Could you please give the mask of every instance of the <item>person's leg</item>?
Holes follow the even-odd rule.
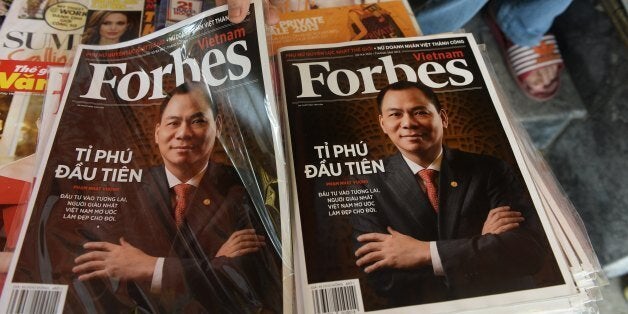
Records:
[[[563,66],[562,59],[553,35],[546,35],[555,18],[567,8],[572,0],[493,0],[489,5],[488,14],[493,21],[493,31],[498,37],[502,37],[507,61],[519,85],[528,96],[537,100],[545,100],[551,98],[557,93],[559,85],[559,73]]]
[[[572,0],[493,0],[495,19],[500,28],[510,41],[521,46],[533,46],[538,44],[544,34],[547,33],[553,22],[555,17],[562,13],[568,6]]]
[[[486,4],[488,0],[429,0],[424,4],[417,8],[416,17],[422,32],[426,35],[438,33],[455,31],[459,29],[464,25]]]

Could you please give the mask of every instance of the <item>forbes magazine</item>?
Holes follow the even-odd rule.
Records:
[[[568,268],[525,165],[473,37],[467,33],[444,36],[383,40],[331,45],[291,47],[280,49],[282,84],[287,124],[288,151],[292,167],[296,233],[297,293],[299,308],[307,312],[396,310],[446,312],[458,309],[477,309],[565,297],[574,292]]]
[[[60,109],[44,158],[25,223],[2,297],[2,308],[9,313],[19,309],[29,312],[42,308],[55,312],[202,312],[217,310],[227,312],[282,312],[283,302],[282,287],[281,202],[285,195],[275,155],[280,155],[278,135],[270,125],[274,108],[266,48],[261,4],[255,1],[246,20],[238,25],[228,22],[226,7],[217,8],[143,38],[111,46],[80,46],[74,61]]]

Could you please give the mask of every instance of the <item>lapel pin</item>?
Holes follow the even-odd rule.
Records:
[[[203,204],[207,206],[211,204],[211,200],[208,198],[207,198],[203,200]]]
[[[452,186],[450,187],[457,187],[458,185],[459,184],[455,181],[451,181],[450,185]]]

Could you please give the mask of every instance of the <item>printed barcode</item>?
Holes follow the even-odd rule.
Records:
[[[358,303],[358,291],[356,291],[356,285],[352,283],[351,285],[347,285],[328,287],[313,288],[312,291],[313,304],[315,313],[354,313],[360,310],[360,307]]]
[[[65,286],[49,285],[29,285],[25,286],[17,285],[13,285],[11,291],[7,311],[8,314],[21,313],[48,314],[61,313],[63,306],[62,300],[65,298]]]

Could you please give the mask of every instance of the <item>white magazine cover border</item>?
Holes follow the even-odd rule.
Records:
[[[292,309],[293,289],[292,280],[293,276],[292,257],[292,246],[287,244],[292,243],[290,229],[290,213],[288,209],[288,196],[286,175],[282,135],[278,121],[279,117],[277,110],[276,99],[273,89],[266,37],[266,30],[264,24],[264,7],[261,0],[250,0],[255,9],[255,17],[258,22],[256,26],[259,37],[259,49],[261,57],[261,66],[265,89],[265,105],[272,129],[273,145],[275,152],[278,186],[279,201],[281,210],[280,216],[281,222],[281,248],[283,275],[283,309]],[[161,36],[165,33],[184,27],[189,24],[215,14],[227,11],[227,4],[206,11],[191,18],[145,36],[120,43],[106,46],[80,44],[73,56],[80,56],[83,49],[98,50],[107,50],[115,48],[122,48],[142,43],[148,40]],[[5,283],[4,291],[8,292],[13,278],[25,235],[28,228],[24,227],[20,231],[19,238]],[[49,156],[59,124],[60,115],[56,115],[51,130],[51,135],[46,144],[42,160],[48,160]],[[74,57],[68,79],[67,84],[71,84],[80,59]],[[23,226],[28,226],[34,207],[34,202],[30,202],[26,211]],[[70,89],[65,87],[58,111],[63,112]],[[4,293],[0,298],[0,309],[7,309],[9,293]],[[31,194],[36,195],[41,186],[42,180],[37,178]],[[43,163],[37,170],[36,177],[41,178],[44,173],[45,167]]]
[[[285,47],[278,50],[278,54],[287,51],[296,51],[301,49],[345,47],[354,45],[375,44],[384,44],[389,41],[396,43],[407,41],[437,39],[451,39],[457,36],[468,40],[491,98],[519,168],[528,188],[536,210],[557,262],[565,284],[554,286],[457,300],[374,311],[378,313],[415,313],[421,311],[432,313],[442,313],[447,312],[481,310],[485,313],[492,310],[503,313],[504,310],[515,311],[530,311],[534,309],[540,311],[552,309],[567,309],[571,307],[573,297],[577,297],[578,291],[574,283],[567,260],[561,250],[561,245],[555,234],[542,201],[524,158],[525,153],[520,148],[515,134],[493,84],[477,44],[471,33],[423,36],[415,38],[397,38],[393,39],[369,40],[340,44],[334,44],[308,45]],[[294,254],[297,306],[299,312],[309,313],[313,303],[311,296],[307,290],[308,284],[304,255],[298,250],[303,247],[303,237],[300,227],[301,223],[296,184],[293,179],[291,204],[294,209],[294,231],[295,250]],[[290,153],[292,150],[291,143],[288,139],[286,142],[290,173],[294,173],[294,160]],[[282,104],[286,104],[285,88],[282,83],[281,90]],[[287,139],[292,138],[287,125],[284,130]],[[279,61],[279,73],[283,74],[282,63]],[[289,120],[285,109],[283,119]]]

